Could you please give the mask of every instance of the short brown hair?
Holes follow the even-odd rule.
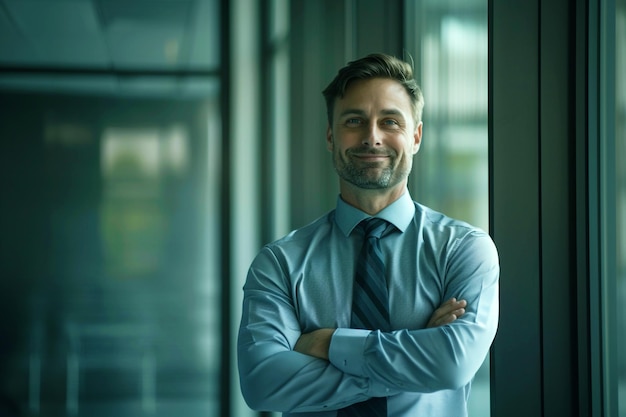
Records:
[[[424,105],[424,100],[422,92],[414,78],[412,66],[408,63],[393,56],[377,53],[371,54],[351,62],[339,70],[336,76],[332,81],[323,91],[326,102],[328,123],[332,126],[335,100],[344,96],[351,82],[357,80],[361,80],[373,78],[386,78],[398,81],[405,89],[409,96],[413,110],[413,115],[416,122],[420,122]]]

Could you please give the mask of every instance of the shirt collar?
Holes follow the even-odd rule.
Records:
[[[363,220],[372,217],[381,218],[389,222],[402,232],[405,231],[414,216],[415,210],[415,206],[407,189],[402,196],[374,216],[372,216],[348,204],[338,195],[335,220],[339,227],[346,237],[349,236],[353,229]]]

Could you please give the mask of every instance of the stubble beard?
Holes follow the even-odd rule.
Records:
[[[333,161],[336,171],[341,179],[358,187],[364,189],[386,189],[398,184],[403,180],[407,178],[411,170],[411,163],[403,164],[396,167],[397,155],[390,155],[389,165],[382,167],[378,166],[379,162],[375,163],[357,162],[350,156],[350,150],[344,155],[340,154],[337,149],[333,154]]]

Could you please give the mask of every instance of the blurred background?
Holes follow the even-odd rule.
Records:
[[[488,53],[488,0],[413,0],[409,1],[345,0],[0,0],[0,416],[270,416],[247,409],[239,393],[234,351],[243,283],[249,263],[261,246],[333,209],[339,188],[325,144],[326,115],[321,91],[346,62],[372,52],[387,52],[414,62],[416,77],[425,94],[423,143],[409,183],[412,196],[423,204],[489,230]],[[618,259],[625,260],[626,173],[623,160],[618,159],[616,175]],[[471,398],[470,417],[490,416],[489,360],[476,376]],[[618,100],[618,138],[624,138],[626,102]],[[616,18],[618,35],[626,38],[626,15],[623,6]],[[621,300],[626,300],[624,261],[618,267]],[[624,43],[618,43],[618,64],[624,69]],[[617,140],[618,154],[624,154],[624,140]],[[623,74],[617,84],[625,98]]]

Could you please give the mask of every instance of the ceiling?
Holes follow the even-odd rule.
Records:
[[[0,0],[0,87],[17,88],[95,89],[118,90],[134,84],[127,79],[120,83],[120,74],[133,74],[135,80],[154,89],[166,88],[173,75],[179,76],[175,84],[179,87],[187,82],[206,86],[206,81],[191,77],[181,84],[181,76],[216,73],[219,65],[219,0]],[[154,74],[161,78],[156,83]],[[141,80],[146,75],[151,81]]]

